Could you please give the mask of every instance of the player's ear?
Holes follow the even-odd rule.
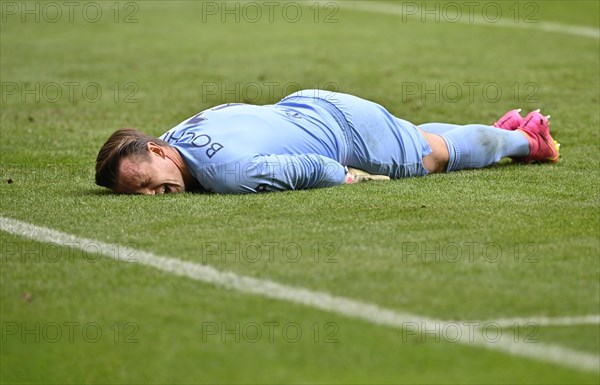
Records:
[[[160,156],[161,158],[165,158],[165,153],[163,148],[159,145],[153,142],[148,142],[147,147],[150,154],[154,154]]]

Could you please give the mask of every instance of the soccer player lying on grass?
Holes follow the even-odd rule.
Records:
[[[378,104],[350,95],[319,90],[304,90],[293,94],[273,105],[257,106],[237,103],[221,105],[201,112],[171,129],[158,139],[132,129],[122,129],[113,133],[101,149],[96,160],[96,183],[117,193],[134,194],[157,194],[202,191],[218,193],[248,193],[325,187],[371,180],[386,180],[473,168],[482,168],[498,162],[504,157],[510,157],[519,162],[557,162],[559,145],[550,135],[547,118],[538,111],[531,112],[524,118],[515,110],[508,112],[492,126],[473,124],[464,126],[438,123],[423,124],[418,127],[407,121],[395,117]]]

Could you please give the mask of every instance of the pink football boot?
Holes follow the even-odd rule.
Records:
[[[513,158],[517,161],[525,163],[538,162],[544,162],[557,163],[559,156],[559,150],[560,144],[551,137],[549,129],[549,121],[550,115],[546,116],[542,115],[539,109],[529,113],[523,120],[522,125],[516,129],[525,134],[530,146],[530,153],[527,157]]]
[[[499,128],[512,131],[517,129],[522,125],[523,119],[520,113],[521,109],[516,109],[508,112],[503,116],[499,120],[493,124],[493,126]]]

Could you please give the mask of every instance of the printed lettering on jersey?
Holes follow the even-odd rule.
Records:
[[[194,125],[202,121],[207,120],[207,118],[200,116],[205,112],[200,112],[191,118],[185,123],[189,125]]]
[[[169,132],[165,135],[164,140],[172,144],[177,143],[177,144],[188,143],[197,148],[204,148],[206,156],[210,159],[219,151],[225,147],[220,143],[216,142],[207,134],[199,132],[195,132],[197,125],[191,125],[189,126],[180,128]],[[200,116],[200,113],[186,122],[187,124],[193,121],[197,124],[202,121],[208,119]]]
[[[202,111],[189,119],[189,120],[182,124],[182,128],[167,133],[164,140],[170,143],[188,143],[197,148],[205,148],[205,154],[210,159],[219,151],[224,148],[223,144],[216,142],[207,134],[198,132],[200,123],[210,119],[202,115],[207,111]],[[211,108],[209,111],[217,111],[229,107],[243,105],[245,103],[228,103]]]

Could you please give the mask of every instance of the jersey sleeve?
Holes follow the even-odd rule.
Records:
[[[196,178],[210,191],[217,193],[248,193],[293,190],[335,186],[343,184],[345,179],[346,172],[344,166],[338,162],[325,156],[314,154],[304,154],[300,155],[259,155],[229,163],[219,164],[214,164],[204,168],[203,175]]]

